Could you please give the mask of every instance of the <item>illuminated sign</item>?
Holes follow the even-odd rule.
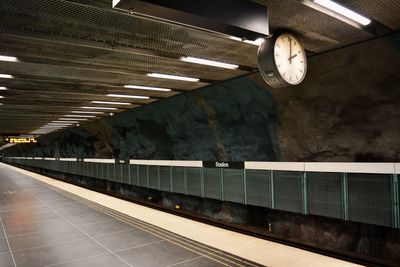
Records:
[[[10,143],[37,143],[37,142],[36,138],[30,137],[25,138],[17,137],[6,137],[5,140],[5,142]]]

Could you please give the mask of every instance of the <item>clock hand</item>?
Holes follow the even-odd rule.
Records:
[[[292,57],[292,51],[291,38],[289,37],[290,52],[289,61],[291,65],[292,61],[291,63],[292,59],[291,61]]]
[[[296,54],[292,56],[289,58],[290,61],[298,55]]]

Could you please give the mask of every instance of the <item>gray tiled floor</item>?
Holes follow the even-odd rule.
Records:
[[[93,209],[52,190],[47,186],[29,177],[5,168],[0,168],[0,217],[2,221],[0,228],[0,267],[17,266],[25,267],[48,266],[110,266],[114,267],[127,266],[221,266],[222,265],[197,253],[174,244],[157,236],[113,218],[99,211]]]

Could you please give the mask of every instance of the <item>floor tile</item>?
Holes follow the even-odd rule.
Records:
[[[56,245],[24,250],[17,251],[13,253],[18,267],[39,267],[57,263],[62,262],[70,261],[72,259],[76,259],[88,257],[105,253],[108,251],[90,239],[86,238],[84,239],[78,240]]]
[[[74,224],[78,226],[90,223],[103,222],[107,221],[114,220],[113,218],[106,215],[98,212],[97,212],[94,211],[83,214],[76,215],[70,216],[65,216],[66,219]]]
[[[71,228],[67,229],[63,228],[59,229],[51,229],[41,232],[29,234],[14,236],[10,236],[9,239],[10,246],[13,251],[35,247],[42,246],[48,246],[64,242],[85,238],[86,236],[82,232],[75,228]]]
[[[3,218],[2,217],[3,223],[5,227],[10,224],[17,225],[17,224],[32,223],[41,222],[44,220],[52,219],[55,218],[59,218],[59,216],[53,212],[48,210],[40,213],[32,213],[29,211],[16,211],[13,213],[7,214],[9,215]]]
[[[155,236],[140,230],[134,229],[136,230],[131,230],[127,231],[114,233],[95,237],[96,240],[106,247],[112,251],[123,249],[130,248],[151,243],[157,241],[162,240]]]
[[[14,267],[14,264],[10,253],[0,253],[0,266],[3,267]]]
[[[88,224],[80,226],[81,229],[91,236],[95,236],[113,233],[116,232],[132,229],[133,227],[127,224],[117,220],[110,220],[110,221],[91,223],[93,224]]]
[[[213,260],[206,257],[200,257],[198,258],[197,258],[189,260],[173,265],[175,267],[222,267],[227,266],[223,264]]]
[[[5,238],[1,238],[3,239],[0,239],[0,253],[9,252],[9,249],[7,241]],[[1,227],[0,226],[0,231],[2,231]]]
[[[62,218],[53,218],[51,219],[45,220],[38,222],[13,225],[9,224],[10,225],[5,225],[5,229],[8,236],[23,234],[31,233],[35,232],[44,231],[49,229],[62,227],[66,228],[70,228],[72,226]]]
[[[59,264],[54,265],[54,267],[86,267],[90,266],[101,267],[125,267],[130,266],[112,254],[104,254],[106,255],[102,255],[81,260]]]
[[[162,242],[146,246],[122,251],[115,253],[134,266],[148,267],[161,266],[167,266],[181,262],[187,260],[198,257],[198,254],[168,242]]]

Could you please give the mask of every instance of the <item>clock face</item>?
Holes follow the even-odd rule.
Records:
[[[290,34],[286,33],[277,37],[274,46],[274,57],[276,66],[281,77],[288,83],[292,85],[298,84],[302,82],[305,76],[307,69],[307,65],[306,56],[305,52],[297,38]]]

